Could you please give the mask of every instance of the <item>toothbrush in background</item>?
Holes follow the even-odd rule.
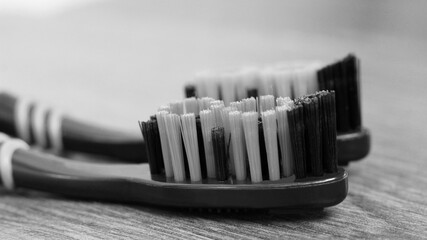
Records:
[[[336,102],[338,141],[338,161],[340,165],[346,165],[351,161],[362,159],[370,152],[370,131],[362,126],[360,98],[360,60],[354,55],[350,54],[343,59],[328,65],[323,65],[319,63],[309,63],[279,64],[262,68],[244,68],[232,71],[218,72],[203,72],[196,75],[194,81],[185,87],[185,96],[209,97],[222,99],[227,107],[233,101],[251,97],[257,97],[263,95],[272,95],[276,97],[283,97],[287,96],[295,98],[321,90],[334,90],[336,94]]]

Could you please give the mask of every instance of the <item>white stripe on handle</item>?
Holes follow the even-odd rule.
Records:
[[[19,149],[23,149],[28,150],[29,148],[28,144],[23,141],[19,139],[12,139],[10,140],[6,140],[0,147],[0,173],[3,184],[7,189],[11,190],[14,188],[14,184],[12,166],[12,158],[15,151]]]
[[[46,115],[48,111],[48,108],[41,104],[35,104],[31,120],[33,133],[34,134],[35,144],[37,146],[44,148],[47,146],[47,136],[46,129],[47,131],[46,122]]]
[[[9,139],[11,138],[8,136],[8,135],[1,132],[0,133],[0,144],[4,142]]]
[[[15,105],[15,110],[14,114],[15,124],[17,135],[20,138],[27,142],[30,142],[30,134],[29,113],[29,109],[32,103],[29,99],[21,98],[16,100],[17,101]]]
[[[47,129],[47,133],[50,140],[51,146],[53,152],[57,153],[61,152],[63,148],[62,127],[62,122],[63,116],[62,112],[59,111],[54,109],[51,109],[49,116],[48,114]]]

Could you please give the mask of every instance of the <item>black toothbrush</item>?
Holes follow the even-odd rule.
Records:
[[[167,135],[172,140],[169,151],[180,154],[187,153],[186,158],[189,174],[186,174],[185,164],[178,161],[173,163],[174,178],[166,177],[160,163],[164,160],[156,147],[158,138],[154,137],[154,143],[148,142],[148,148],[150,167],[146,164],[132,164],[75,162],[28,149],[28,145],[21,140],[0,138],[0,173],[3,184],[8,188],[27,188],[93,200],[148,204],[171,207],[214,209],[320,209],[338,204],[344,200],[347,194],[347,173],[341,168],[337,167],[336,156],[335,106],[331,104],[335,97],[334,93],[323,92],[294,101],[295,105],[290,110],[285,106],[278,109],[280,117],[289,117],[289,136],[292,140],[292,153],[295,171],[282,171],[282,169],[291,170],[282,165],[278,180],[270,180],[276,176],[274,169],[270,169],[269,180],[258,179],[250,172],[247,178],[238,180],[227,172],[220,174],[214,174],[215,179],[204,177],[201,169],[199,172],[201,179],[193,182],[195,175],[194,160],[198,156],[193,154],[195,145],[187,145],[197,139],[197,135],[189,128],[185,129],[191,134],[181,134],[179,125],[168,126]],[[220,171],[226,171],[229,157],[223,154],[214,154],[214,161]],[[256,117],[255,121],[246,122],[256,134],[258,130],[258,112],[243,113],[250,118]],[[142,124],[144,134],[152,133],[155,119]],[[272,119],[273,109],[262,115],[266,125]],[[239,178],[246,173],[238,170],[238,165],[247,163],[236,161],[237,165],[232,167]],[[268,143],[283,146],[276,138],[266,137]],[[176,123],[176,113],[166,117],[168,123]],[[224,134],[224,127],[217,127],[213,130],[220,135]],[[262,160],[272,164],[270,150],[267,158]],[[196,124],[188,113],[188,121],[195,124],[190,126],[197,128]],[[243,132],[231,129],[232,135],[238,133],[241,138]],[[214,137],[215,141],[226,141],[225,137]],[[245,107],[253,108],[253,101],[248,101]],[[239,121],[239,114],[236,110],[232,115]],[[265,136],[277,136],[269,134],[270,130],[266,127]],[[220,114],[225,112],[220,109],[210,108]],[[304,138],[312,134],[317,136],[312,139]],[[218,148],[223,148],[227,144],[216,144]],[[292,104],[288,101],[282,99],[285,104]],[[245,141],[251,141],[249,134]],[[236,158],[241,152],[234,152]],[[280,156],[287,155],[281,151]],[[214,152],[222,152],[217,148]],[[304,113],[311,117],[305,118]],[[188,136],[193,136],[190,142]],[[223,161],[217,162],[223,156]],[[211,174],[207,168],[206,174]],[[260,170],[253,169],[254,173]],[[280,161],[287,164],[291,162]],[[175,159],[177,155],[171,155]]]
[[[347,173],[337,166],[336,135],[335,96],[334,92],[321,91],[315,94],[305,96],[293,101],[288,98],[276,99],[277,107],[273,96],[262,96],[258,105],[253,97],[231,104],[232,107],[225,107],[223,102],[208,98],[197,99],[191,98],[162,107],[159,112],[148,121],[140,122],[141,131],[147,142],[147,150],[152,180],[182,187],[202,189],[207,186],[204,197],[194,193],[194,206],[200,207],[198,200],[210,201],[208,208],[281,208],[290,209],[323,208],[337,204],[343,200],[347,193]],[[263,142],[259,141],[260,129],[263,129]]]
[[[200,97],[210,97],[224,99],[225,103],[248,97],[257,97],[262,95],[271,94],[275,96],[291,96],[295,97],[321,90],[333,90],[336,92],[338,160],[339,165],[348,165],[349,162],[359,160],[367,156],[370,150],[370,131],[362,126],[360,99],[360,61],[354,54],[350,54],[343,59],[331,64],[324,66],[318,64],[312,65],[302,65],[273,67],[262,69],[243,69],[239,71],[235,71],[220,73],[210,72],[197,75],[195,82],[185,87],[185,94],[187,98],[195,96]]]

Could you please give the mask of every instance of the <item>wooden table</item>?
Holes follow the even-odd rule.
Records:
[[[243,64],[261,64],[294,59],[317,59],[328,61],[342,57],[349,51],[355,52],[362,60],[363,124],[373,132],[372,151],[367,158],[349,166],[349,192],[345,202],[320,212],[290,213],[235,213],[229,214],[203,213],[139,206],[84,201],[32,191],[22,190],[10,192],[0,188],[0,239],[101,239],[228,238],[389,238],[412,239],[427,238],[427,126],[426,96],[427,80],[426,34],[421,26],[406,27],[401,21],[421,24],[425,18],[416,6],[407,6],[403,9],[391,8],[386,12],[369,12],[370,6],[347,3],[338,6],[349,15],[336,17],[341,21],[329,21],[331,3],[316,8],[320,12],[301,14],[288,3],[237,2],[217,4],[210,2],[190,5],[159,2],[158,3],[106,1],[47,18],[34,18],[0,15],[0,76],[1,86],[20,95],[30,96],[60,107],[81,118],[139,134],[135,121],[147,118],[159,105],[182,97],[182,86],[194,72],[208,66],[218,68]],[[233,4],[243,4],[243,11],[232,10]],[[311,16],[314,25],[301,21]],[[376,25],[369,25],[371,19],[382,20]],[[366,21],[352,21],[363,15]],[[296,27],[285,21],[296,20]],[[403,18],[393,19],[394,13]]]

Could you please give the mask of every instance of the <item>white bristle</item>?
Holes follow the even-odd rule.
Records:
[[[241,181],[246,179],[247,159],[246,146],[242,120],[242,113],[238,111],[234,111],[229,113],[229,120],[231,136],[231,145],[230,149],[232,150],[232,154],[234,161],[234,166],[236,178],[237,180]]]
[[[263,112],[269,110],[274,110],[275,106],[275,100],[273,95],[265,95],[260,97],[260,111]]]
[[[165,111],[169,113],[170,111],[170,106],[168,105],[163,105],[158,108],[158,112]]]
[[[206,96],[216,99],[219,99],[219,84],[218,80],[213,77],[208,81],[206,82],[205,83],[207,94]]]
[[[191,181],[195,182],[197,181],[201,181],[202,178],[201,173],[199,153],[197,134],[196,122],[195,113],[189,113],[187,114],[181,115],[182,133],[183,140],[186,152]]]
[[[282,171],[282,175],[285,177],[293,176],[294,168],[291,140],[290,137],[289,126],[287,114],[288,110],[293,106],[293,101],[292,103],[288,102],[281,106],[276,107],[277,120],[278,124],[278,132],[280,149],[281,155]]]
[[[206,96],[206,94],[204,82],[204,76],[207,74],[204,72],[199,72],[195,74],[193,81],[196,88],[196,94],[199,98],[200,97]]]
[[[211,105],[210,109],[211,109],[214,114],[215,122],[215,126],[218,127],[224,127],[224,126],[222,118],[222,112],[224,108],[225,108],[223,104],[217,104],[215,105]]]
[[[215,125],[215,120],[213,112],[210,110],[204,110],[200,112],[200,118],[203,138],[206,160],[207,174],[208,178],[214,178],[216,177],[215,164],[213,153],[213,149],[211,133],[212,129]]]
[[[291,99],[290,97],[280,97],[276,99],[276,102],[277,106],[284,106],[293,105],[294,103]]]
[[[176,114],[170,114],[166,115],[165,114],[166,131],[168,138],[171,155],[172,164],[174,175],[174,180],[178,182],[184,181],[186,176],[185,175],[184,155],[182,145],[181,130],[181,126],[180,117]]]
[[[175,101],[177,102],[172,102],[169,104],[170,108],[170,112],[174,114],[180,115],[184,113],[184,106],[182,101]]]
[[[213,98],[205,97],[198,99],[199,111],[210,109],[208,108],[211,106],[211,102],[216,101]]]
[[[220,100],[214,100],[210,102],[210,106],[209,106],[210,108],[214,106],[225,107],[224,101]]]
[[[221,80],[220,85],[222,96],[223,101],[226,106],[229,106],[230,103],[236,100],[235,88],[236,86],[233,73],[228,72],[221,75]]]
[[[291,70],[287,69],[283,70],[277,70],[275,76],[275,81],[276,91],[277,97],[283,97],[292,96],[292,74]]]
[[[236,78],[235,82],[236,86],[236,92],[237,98],[238,100],[243,99],[248,97],[248,90],[255,89],[259,90],[258,89],[259,77],[259,69],[254,67],[245,67],[236,72]]]
[[[230,103],[230,107],[237,109],[237,111],[244,112],[244,103],[241,101],[235,101],[237,102],[232,102]]]
[[[275,78],[274,69],[268,68],[264,68],[260,73],[260,80],[259,84],[260,84],[258,88],[259,90],[258,94],[261,96],[264,95],[273,95],[275,94],[274,87],[274,82]]]
[[[247,98],[242,100],[242,101],[244,105],[244,111],[247,112],[256,112],[257,110],[256,106],[257,104],[256,99],[252,97],[251,98]]]
[[[156,117],[158,124],[159,132],[160,136],[162,153],[163,157],[165,172],[166,177],[169,178],[173,177],[173,171],[171,154],[168,139],[166,128],[165,116],[168,115],[168,111],[160,111],[156,113]]]
[[[280,178],[279,154],[278,148],[277,137],[277,127],[276,114],[275,110],[269,110],[262,113],[262,117],[264,137],[267,155],[269,175],[270,180],[279,180]]]
[[[212,72],[206,71],[205,72],[201,72],[195,75],[195,82],[197,82],[196,88],[197,92],[197,95],[201,97],[210,97],[216,99],[220,98],[219,97],[219,85],[218,83],[216,74]]]
[[[258,112],[247,112],[242,114],[242,119],[244,131],[246,146],[247,151],[248,155],[251,179],[254,183],[263,181],[262,180],[261,162],[260,155],[259,138],[258,125]]]
[[[191,113],[198,114],[199,112],[199,108],[197,99],[194,97],[190,97],[192,98],[186,98],[184,101],[185,113]]]

